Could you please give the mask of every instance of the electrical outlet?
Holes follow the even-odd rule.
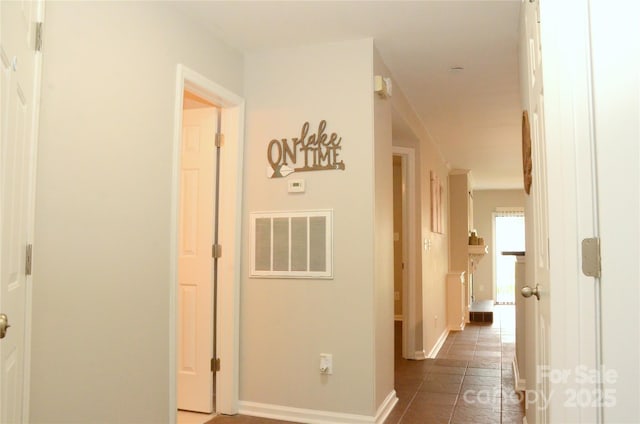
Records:
[[[325,375],[329,375],[333,374],[333,369],[332,354],[321,353],[320,356],[320,373]]]

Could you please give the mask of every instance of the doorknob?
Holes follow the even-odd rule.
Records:
[[[8,317],[4,314],[0,314],[0,339],[4,338],[6,336],[6,332],[7,330],[10,326],[8,322]]]
[[[540,299],[540,295],[539,286],[537,283],[534,289],[528,286],[524,286],[521,290],[521,295],[526,298],[528,298],[532,296],[532,295],[536,297],[538,301]]]

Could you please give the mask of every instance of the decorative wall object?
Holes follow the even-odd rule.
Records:
[[[332,268],[333,244],[333,210],[317,210],[314,211],[255,212],[250,214],[251,248],[251,277],[276,278],[307,278],[328,279],[333,278]]]
[[[431,221],[432,231],[436,233],[444,233],[443,224],[442,197],[443,189],[439,176],[433,171],[430,172],[431,180]]]
[[[326,120],[321,120],[317,130],[314,134],[309,135],[310,124],[306,121],[302,126],[299,137],[290,139],[272,139],[267,148],[267,174],[268,178],[281,178],[296,172],[337,170],[345,170],[345,163],[339,159],[339,154],[342,148],[342,138],[336,133],[326,134]]]
[[[532,183],[532,172],[531,143],[530,126],[527,111],[523,111],[522,120],[522,155],[523,167],[524,189],[527,194],[530,194],[530,191]]]

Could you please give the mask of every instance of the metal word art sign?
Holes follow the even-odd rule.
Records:
[[[345,170],[345,165],[343,161],[338,159],[341,148],[342,138],[335,133],[326,134],[326,121],[322,120],[319,124],[317,132],[309,136],[309,121],[303,124],[299,137],[290,139],[272,139],[267,148],[267,159],[269,163],[267,167],[267,177],[272,178],[281,178],[295,172],[320,171],[327,170]]]

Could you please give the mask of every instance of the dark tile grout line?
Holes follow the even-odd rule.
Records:
[[[397,422],[400,423],[406,414],[409,409],[410,406],[413,402],[417,396],[420,389],[423,385],[424,383],[424,379],[423,379],[415,392],[405,408],[404,409]]]

